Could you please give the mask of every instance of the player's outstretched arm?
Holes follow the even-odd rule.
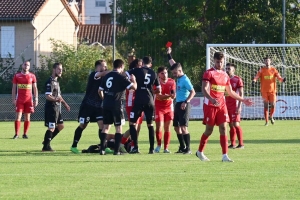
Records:
[[[174,59],[173,59],[171,55],[172,50],[169,46],[167,49],[167,54],[170,66],[171,66],[176,63]]]
[[[111,72],[111,70],[107,70],[102,72],[97,72],[94,77],[94,79],[98,79],[104,76],[110,72]]]
[[[226,90],[230,97],[231,96],[233,98],[242,102],[247,106],[249,106],[253,105],[253,103],[251,99],[244,99],[244,98],[239,96],[236,92],[233,91],[231,85],[227,85],[225,89],[226,89]]]

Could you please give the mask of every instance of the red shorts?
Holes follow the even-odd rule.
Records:
[[[33,102],[31,101],[21,102],[17,101],[16,106],[16,112],[29,113],[34,113],[34,109]]]
[[[164,121],[164,122],[173,120],[174,116],[174,111],[173,111],[169,109],[165,110],[167,109],[163,109],[157,108],[155,110],[155,122],[160,122]]]
[[[228,110],[229,120],[231,122],[240,122],[241,121],[240,118],[240,114],[238,114],[236,113],[236,109],[230,109],[232,110]]]
[[[142,112],[141,115],[137,120],[136,124],[142,124],[144,116],[144,112]],[[129,120],[130,118],[130,114],[132,110],[133,107],[131,106],[132,107],[127,107],[126,105],[126,112]]]
[[[225,105],[222,107],[217,107],[209,106],[205,104],[203,106],[204,117],[203,120],[203,124],[206,125],[206,124],[212,126],[216,125],[218,126],[223,123],[228,122],[229,122],[229,119],[226,105]]]

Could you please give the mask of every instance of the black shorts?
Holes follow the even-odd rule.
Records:
[[[189,119],[190,115],[191,107],[190,103],[187,103],[185,110],[182,110],[181,108],[181,104],[184,102],[177,102],[175,105],[174,115],[173,124],[174,127],[183,126],[184,126],[188,127]]]
[[[103,124],[113,124],[113,122],[115,126],[125,125],[125,121],[124,117],[123,108],[121,107],[115,107],[113,108],[103,108]]]
[[[136,123],[138,118],[141,116],[142,112],[144,112],[146,118],[147,124],[152,124],[153,120],[154,109],[154,105],[152,104],[134,104],[134,105],[130,113],[130,122],[135,123]]]
[[[81,104],[78,117],[78,122],[81,124],[85,124],[91,122],[96,122],[98,121],[103,120],[103,111],[101,107],[100,108],[96,107],[86,104]]]
[[[63,120],[61,115],[60,108],[59,106],[55,106],[53,107],[45,107],[45,118],[44,123],[45,121],[45,126],[52,129],[53,128],[55,128],[57,124],[63,124]]]

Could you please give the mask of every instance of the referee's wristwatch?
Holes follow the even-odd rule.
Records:
[[[184,102],[185,103],[187,103],[185,104],[189,103],[186,99]]]

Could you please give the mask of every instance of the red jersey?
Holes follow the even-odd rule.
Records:
[[[175,92],[176,90],[176,84],[174,80],[170,78],[169,77],[166,83],[164,83],[160,82],[161,86],[161,94],[164,95],[166,94],[169,95],[173,93],[171,91]],[[155,98],[155,107],[157,107],[165,109],[173,109],[173,99],[170,98],[165,100],[161,100],[157,98],[157,95]]]
[[[129,90],[126,90],[126,107],[132,107],[134,104],[135,94],[135,90],[131,90],[133,89]]]
[[[238,91],[238,87],[239,88],[243,87],[243,83],[242,79],[238,76],[237,77],[236,75],[231,78],[230,79],[230,83],[232,87],[232,90],[238,94],[239,95],[240,95]],[[226,105],[228,109],[236,109],[238,102],[239,101],[227,95],[226,96]]]
[[[229,86],[230,84],[230,79],[226,72],[225,72],[222,70],[218,70],[213,67],[212,67],[204,73],[202,81],[208,81],[209,83],[209,91],[208,91],[211,97],[215,99],[220,103],[219,107],[223,107],[225,104],[225,97],[224,95],[226,86]],[[205,96],[204,98],[204,104],[208,105],[209,106],[214,106]]]
[[[17,86],[17,92],[16,99],[18,100],[25,101],[32,100],[32,84],[36,83],[36,78],[34,74],[32,73],[24,74],[20,72],[18,73],[16,73],[13,78],[13,84],[16,84]]]

